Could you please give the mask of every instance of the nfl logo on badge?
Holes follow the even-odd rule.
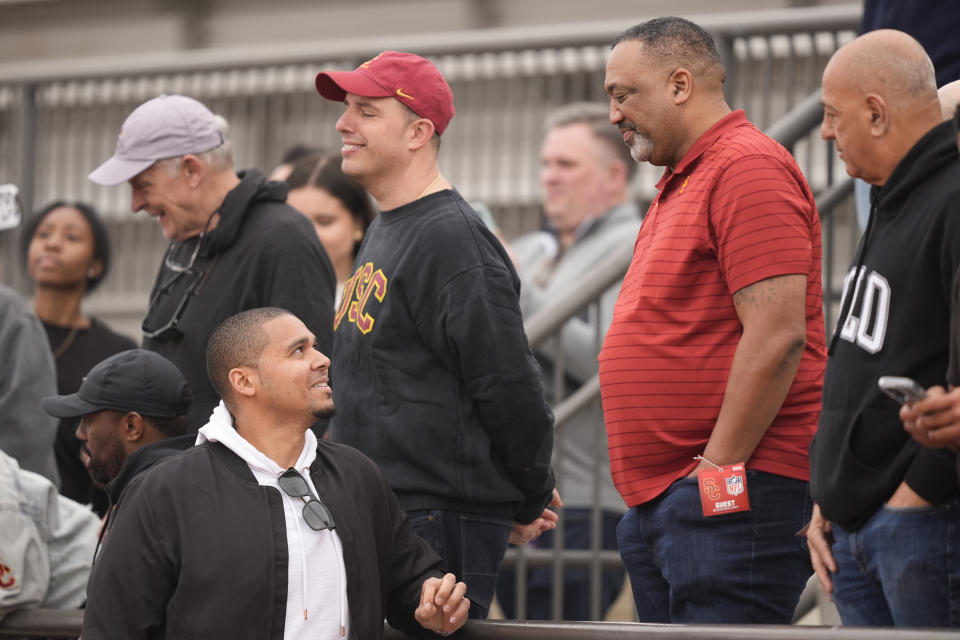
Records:
[[[743,476],[739,475],[735,475],[726,478],[726,490],[729,495],[734,496],[742,494],[744,490],[743,480]]]

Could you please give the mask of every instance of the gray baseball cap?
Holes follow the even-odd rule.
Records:
[[[123,123],[113,156],[87,176],[94,182],[106,186],[117,185],[130,179],[153,165],[156,161],[192,153],[203,153],[221,145],[224,141],[215,116],[205,105],[195,99],[178,95],[161,95],[142,104],[133,111]]]

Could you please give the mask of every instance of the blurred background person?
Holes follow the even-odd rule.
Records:
[[[354,261],[365,233],[377,213],[374,203],[363,187],[341,171],[341,156],[312,155],[301,158],[291,165],[291,171],[285,180],[290,189],[286,202],[309,218],[332,263],[336,276],[335,307],[338,307],[345,282],[352,274]]]
[[[54,392],[56,382],[54,366],[41,323],[28,309],[16,291],[0,283],[0,354],[3,354],[4,365],[0,370],[0,413],[3,417],[0,429],[0,449],[15,460],[20,468],[43,475],[55,485],[60,484],[53,452],[53,444],[56,432],[56,421],[42,411],[40,404],[42,398]],[[19,225],[21,214],[16,187],[7,186],[0,194],[0,236]]]
[[[275,167],[269,175],[268,180],[273,181],[285,181],[292,171],[294,163],[305,158],[313,156],[318,156],[323,154],[323,150],[318,147],[302,144],[295,144],[287,149],[284,153],[280,164]]]
[[[95,365],[109,356],[137,346],[131,339],[115,332],[96,318],[83,314],[81,306],[84,297],[96,288],[108,273],[110,262],[110,248],[105,225],[91,205],[56,201],[46,206],[27,222],[23,231],[21,248],[27,271],[35,286],[34,311],[44,327],[55,362],[58,394],[69,394],[77,391],[85,374]],[[54,447],[62,494],[80,503],[92,503],[98,514],[105,514],[107,501],[102,491],[94,486],[80,458],[80,443],[75,434],[77,420],[60,419]]]
[[[90,509],[58,494],[56,487],[49,479],[22,468],[14,458],[0,450],[0,620],[13,611],[39,607],[54,609],[71,609],[80,607],[84,601],[96,543],[99,519]]]
[[[540,152],[540,186],[547,229],[522,236],[510,246],[521,281],[520,306],[526,320],[573,288],[587,284],[592,268],[609,255],[634,244],[642,220],[635,203],[630,200],[629,185],[637,167],[617,128],[609,124],[609,109],[605,104],[580,102],[561,107],[548,116],[546,133]],[[610,477],[602,412],[598,401],[584,408],[558,429],[553,456],[559,492],[564,499],[564,549],[590,549],[591,513],[595,500],[595,477],[600,481],[598,506],[602,511],[600,549],[617,550],[616,526],[626,507]],[[597,316],[584,311],[567,322],[558,345],[564,367],[565,397],[598,372],[599,341],[609,325],[620,286],[618,282],[604,293]],[[565,569],[563,591],[563,620],[590,620],[590,588],[589,569]],[[552,568],[540,568],[528,570],[526,619],[551,619]],[[554,407],[558,399],[553,397],[556,350],[554,340],[534,351],[543,372],[545,395]],[[501,572],[497,596],[507,618],[516,618],[514,572]],[[621,569],[602,573],[601,613],[609,607],[622,587],[624,573]],[[553,531],[548,531],[530,544],[545,548],[553,548]]]

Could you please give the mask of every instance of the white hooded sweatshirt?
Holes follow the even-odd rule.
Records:
[[[335,530],[315,531],[308,526],[302,515],[304,505],[300,498],[291,497],[279,488],[278,477],[287,471],[243,438],[234,427],[232,417],[221,400],[211,415],[210,421],[198,431],[197,445],[207,441],[221,443],[245,461],[260,485],[275,488],[282,497],[286,526],[288,550],[288,585],[284,639],[339,639],[349,634],[349,618],[346,588],[346,577],[341,542]],[[308,428],[304,447],[294,467],[308,483],[313,494],[318,495],[308,470],[316,457],[317,439]]]

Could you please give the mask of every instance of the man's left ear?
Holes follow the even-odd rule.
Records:
[[[189,185],[193,188],[198,187],[202,181],[205,169],[203,162],[196,156],[192,154],[188,154],[182,157],[181,164],[182,168],[186,174]]]
[[[433,138],[435,131],[435,126],[431,120],[424,118],[419,118],[410,125],[413,129],[410,145],[411,150],[415,150],[420,148],[429,143]]]
[[[875,137],[883,136],[888,130],[889,126],[888,109],[885,100],[881,97],[875,94],[868,94],[865,99],[866,106],[869,116],[869,126],[871,134]]]
[[[669,86],[671,90],[673,102],[678,105],[684,103],[690,98],[693,87],[693,79],[691,73],[686,69],[681,67],[675,70],[671,75],[669,81]]]
[[[255,395],[257,386],[255,382],[256,372],[253,368],[245,366],[240,366],[230,370],[228,374],[228,379],[233,393],[237,395],[251,397]]]
[[[137,442],[142,438],[145,425],[142,416],[136,412],[129,412],[123,416],[121,421],[123,438],[129,442]]]

